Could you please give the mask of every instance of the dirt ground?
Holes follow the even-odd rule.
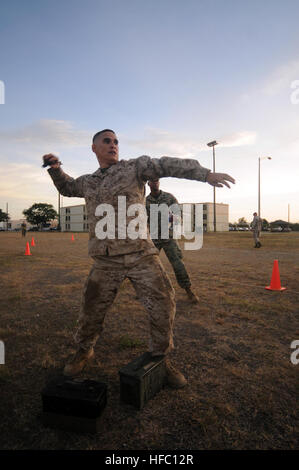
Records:
[[[188,378],[188,386],[181,390],[163,389],[140,411],[119,401],[119,369],[148,349],[148,326],[146,313],[138,303],[131,284],[125,281],[112,308],[106,316],[104,332],[96,347],[96,358],[86,370],[83,376],[108,383],[108,402],[101,418],[101,430],[97,435],[79,434],[45,428],[41,422],[41,391],[49,377],[61,372],[67,358],[74,349],[72,335],[75,329],[84,281],[91,265],[87,252],[88,234],[76,234],[72,243],[70,233],[27,233],[26,242],[34,236],[36,246],[31,248],[32,256],[25,256],[25,242],[20,233],[0,233],[0,270],[1,288],[0,311],[0,338],[5,344],[5,365],[0,365],[0,449],[96,449],[100,450],[167,449],[298,449],[298,365],[291,364],[291,342],[299,338],[298,309],[299,301],[299,233],[265,233],[262,237],[263,248],[254,249],[252,234],[247,232],[205,234],[203,248],[198,251],[184,251],[184,260],[200,302],[198,306],[189,304],[184,292],[177,284],[170,265],[162,253],[161,258],[176,290],[177,308],[175,327],[175,349],[172,355],[173,362]],[[275,258],[279,261],[281,284],[288,289],[283,292],[267,291]]]

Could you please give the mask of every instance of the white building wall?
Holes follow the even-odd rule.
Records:
[[[86,209],[84,204],[81,205],[65,207],[61,208],[60,216],[61,230],[64,231],[87,232],[89,227],[87,218],[86,213]]]

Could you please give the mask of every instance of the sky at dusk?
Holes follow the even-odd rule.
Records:
[[[216,171],[227,173],[236,179],[236,185],[216,190],[216,201],[229,204],[229,219],[232,223],[242,216],[251,221],[258,202],[258,157],[271,156],[271,160],[261,159],[261,215],[269,221],[279,219],[287,220],[290,204],[290,222],[299,222],[299,2],[295,0],[238,0],[109,0],[58,0],[28,1],[12,0],[1,2],[0,11],[0,208],[5,211],[8,202],[10,218],[22,218],[22,211],[36,202],[49,202],[57,208],[57,192],[46,170],[41,168],[43,154],[52,152],[60,156],[66,173],[74,177],[93,172],[98,168],[96,157],[91,150],[91,140],[94,133],[104,128],[114,129],[120,141],[120,159],[134,158],[143,155],[194,158],[204,167],[212,169],[212,150],[205,144],[214,139],[220,143],[216,148]],[[213,202],[213,188],[205,183],[173,178],[161,179],[161,189],[173,193],[180,202]],[[83,199],[63,197],[63,206],[84,203]]]

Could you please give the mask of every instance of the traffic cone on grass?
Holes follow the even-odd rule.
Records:
[[[31,244],[32,247],[36,246],[35,245],[34,237],[32,237]]]
[[[31,255],[29,244],[29,242],[26,243],[26,248],[25,255]]]
[[[274,260],[273,268],[272,272],[272,276],[270,286],[267,286],[264,288],[268,290],[283,291],[287,289],[285,287],[281,287],[280,277],[278,264],[278,260]]]

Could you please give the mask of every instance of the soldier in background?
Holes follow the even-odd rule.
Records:
[[[262,228],[262,220],[257,214],[257,212],[254,212],[253,215],[254,217],[252,222],[251,223],[251,227],[253,232],[253,236],[255,243],[255,248],[259,248],[262,246],[259,240],[260,232]]]
[[[183,261],[182,258],[182,253],[177,241],[173,239],[173,226],[175,216],[170,212],[169,219],[170,223],[169,234],[169,239],[163,239],[161,236],[161,218],[159,212],[158,223],[158,239],[152,239],[156,248],[160,251],[163,249],[167,257],[173,268],[179,286],[185,290],[189,298],[192,303],[199,303],[199,299],[195,293],[191,290],[191,282]],[[155,204],[160,205],[165,204],[169,207],[173,204],[179,204],[176,198],[170,193],[160,190],[160,183],[158,178],[147,182],[152,192],[146,197],[146,206],[148,218],[148,222],[150,225],[150,205]]]
[[[127,278],[132,282],[138,298],[148,313],[150,328],[150,351],[153,356],[165,355],[166,373],[166,380],[171,387],[178,388],[185,386],[187,382],[183,374],[173,367],[168,356],[173,347],[173,326],[175,311],[174,290],[159,258],[159,254],[148,234],[146,239],[130,237],[128,227],[134,216],[129,216],[127,210],[124,215],[124,226],[126,230],[120,234],[115,229],[115,237],[101,239],[97,234],[97,227],[101,219],[97,211],[104,204],[114,209],[115,221],[119,219],[119,196],[126,197],[127,209],[134,204],[144,207],[145,203],[144,186],[149,179],[158,179],[162,177],[172,177],[183,178],[206,182],[216,187],[229,186],[228,182],[235,183],[234,179],[228,175],[220,173],[213,173],[199,164],[197,160],[165,157],[152,159],[148,156],[119,161],[119,153],[118,140],[114,131],[106,129],[95,134],[93,138],[92,149],[98,159],[99,167],[94,173],[81,176],[75,179],[66,174],[62,169],[60,160],[53,154],[43,155],[44,166],[50,165],[49,174],[59,192],[64,196],[85,198],[89,225],[89,255],[93,258],[94,262],[85,284],[82,298],[82,302],[75,339],[77,350],[70,362],[64,367],[64,375],[71,376],[79,374],[94,354],[94,348],[102,330],[106,313],[111,306],[123,281]]]
[[[23,237],[27,236],[26,235],[27,226],[25,222],[22,222],[21,227],[22,238]]]

